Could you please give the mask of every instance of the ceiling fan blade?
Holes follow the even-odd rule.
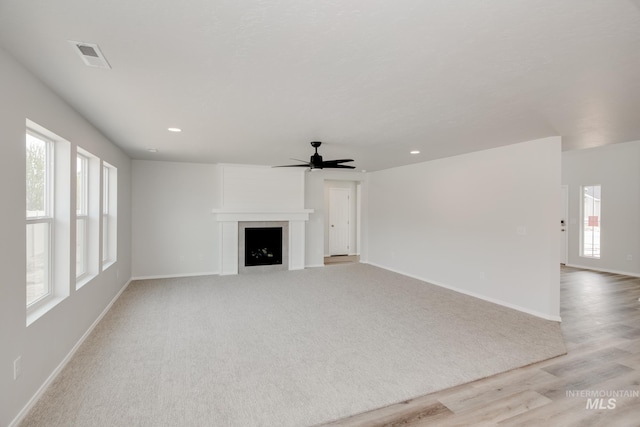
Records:
[[[326,161],[323,165],[323,168],[342,168],[355,169],[355,166],[345,165],[331,164],[327,164]]]
[[[322,143],[318,141],[314,141],[309,144],[315,149],[315,153],[311,156],[309,162],[304,161],[299,159],[292,158],[291,160],[299,161],[301,164],[292,165],[288,165],[274,166],[272,167],[305,167],[311,170],[320,170],[326,168],[334,168],[355,169],[355,166],[342,165],[342,163],[353,162],[353,159],[339,159],[323,161],[322,156],[318,152],[318,148]]]
[[[352,159],[338,159],[336,160],[328,160],[323,162],[324,165],[331,164],[337,164],[349,162],[355,161]]]
[[[311,166],[309,163],[305,163],[305,164],[285,165],[275,166],[271,166],[274,168],[291,167],[307,167],[307,168]]]

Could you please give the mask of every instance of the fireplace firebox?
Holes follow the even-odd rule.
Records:
[[[237,254],[239,274],[252,273],[262,273],[289,269],[289,221],[238,221],[238,250]]]
[[[258,227],[254,228],[245,228],[245,266],[253,266],[278,265],[282,264],[282,227]]]

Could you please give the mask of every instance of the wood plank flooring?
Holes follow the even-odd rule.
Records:
[[[484,379],[334,422],[324,426],[360,427],[389,426],[399,427],[428,426],[577,426],[639,427],[640,421],[640,278],[564,267],[561,273],[561,306],[562,328],[568,351],[566,355]]]
[[[324,263],[325,265],[329,265],[349,263],[359,262],[359,255],[340,255],[338,256],[332,256],[324,257]]]

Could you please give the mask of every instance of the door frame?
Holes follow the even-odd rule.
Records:
[[[323,179],[323,218],[322,222],[323,234],[323,256],[328,258],[329,254],[329,188],[333,187],[342,188],[349,188],[351,197],[350,206],[351,211],[350,220],[350,242],[349,255],[360,255],[362,248],[362,223],[364,214],[362,206],[363,192],[364,192],[363,181],[359,179],[346,179],[342,177],[330,178],[328,177]]]
[[[563,248],[564,246],[564,253],[560,253],[561,264],[566,265],[568,264],[568,245],[569,241],[568,237],[569,233],[568,207],[569,197],[569,190],[568,185],[560,185],[560,204],[561,204],[560,208],[561,212],[564,217],[564,225],[560,224],[563,229],[564,227],[564,232],[561,232],[560,240],[561,239],[565,241],[559,243],[564,243]],[[561,262],[564,260],[564,263]]]
[[[329,256],[338,255],[344,255],[341,253],[337,254],[333,254],[331,249],[332,247],[331,234],[331,217],[332,207],[331,209],[332,193],[337,191],[341,192],[346,193],[347,197],[346,205],[347,213],[347,231],[346,229],[347,235],[346,237],[347,241],[347,250],[345,255],[351,255],[352,226],[353,226],[351,219],[352,210],[351,207],[351,201],[353,196],[351,188],[335,187],[329,187],[329,208],[328,217],[329,221],[328,238],[329,249],[328,247]]]

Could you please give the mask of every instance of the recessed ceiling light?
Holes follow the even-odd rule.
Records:
[[[151,153],[157,153],[158,151],[158,149],[156,148],[148,148],[147,151]]]
[[[182,130],[182,129],[174,127],[170,127],[169,126],[168,131],[173,132],[181,132]]]
[[[418,150],[414,150],[410,151],[410,154],[418,154],[421,152]]]

